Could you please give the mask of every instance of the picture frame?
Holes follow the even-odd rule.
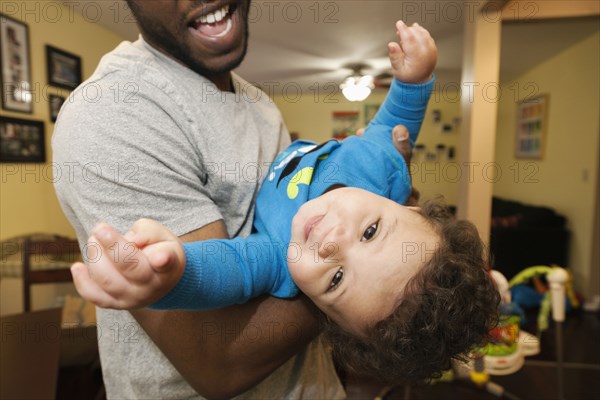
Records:
[[[0,163],[44,163],[46,159],[44,122],[42,121],[21,119],[1,116],[0,119]]]
[[[520,102],[517,106],[517,118],[515,152],[516,158],[543,159],[546,142],[547,121],[549,101],[549,97],[546,93],[535,97],[531,97]]]
[[[66,99],[65,97],[58,95],[51,94],[50,96],[49,94],[49,112],[50,118],[52,122],[56,122],[59,112]]]
[[[50,45],[46,45],[47,76],[49,85],[58,87],[70,90],[74,90],[82,81],[82,66],[81,57],[63,50],[57,48]]]
[[[29,29],[27,24],[0,13],[0,52],[1,84],[1,101],[2,109],[9,111],[25,113],[29,114],[33,113],[33,104],[31,92],[32,88],[30,54]]]
[[[359,127],[358,125],[359,119],[359,111],[332,111],[333,123],[333,132],[332,137],[338,140],[342,140],[347,137],[355,134]]]

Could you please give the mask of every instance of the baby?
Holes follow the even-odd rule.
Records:
[[[72,267],[75,284],[81,295],[102,307],[129,309],[147,306],[159,309],[195,309],[218,308],[247,301],[262,294],[290,298],[304,292],[325,315],[326,332],[331,341],[335,357],[346,369],[371,375],[385,381],[416,380],[431,377],[449,367],[452,358],[458,358],[485,339],[497,309],[498,295],[485,269],[483,246],[473,225],[465,221],[454,221],[443,206],[428,203],[423,209],[402,206],[412,190],[407,164],[394,146],[393,139],[409,139],[412,146],[420,128],[433,84],[433,71],[437,58],[436,45],[426,30],[416,24],[409,27],[399,20],[396,26],[400,42],[387,45],[395,77],[387,98],[363,135],[317,145],[304,141],[296,141],[277,157],[270,169],[257,197],[253,233],[246,238],[183,243],[165,227],[152,220],[139,220],[126,235],[120,236],[106,224],[97,225],[90,241],[104,249],[90,264],[90,271],[81,263]],[[121,261],[114,251],[106,250],[115,243],[140,249]]]

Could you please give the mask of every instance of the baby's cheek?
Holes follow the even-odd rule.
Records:
[[[294,281],[297,285],[299,285],[303,283],[305,279],[304,278],[302,263],[298,261],[294,262],[289,262],[288,264],[288,268],[291,275]]]
[[[311,281],[310,266],[311,265],[307,265],[306,261],[303,257],[299,257],[299,258],[288,263],[288,268],[293,280],[300,290],[306,293]]]

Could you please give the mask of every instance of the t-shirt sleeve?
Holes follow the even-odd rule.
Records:
[[[182,244],[187,258],[184,274],[176,286],[166,295],[150,307],[154,309],[174,309],[197,310],[226,307],[235,304],[242,304],[255,297],[265,294],[269,294],[279,297],[292,297],[299,293],[288,272],[285,257],[288,248],[276,242],[271,241],[267,235],[253,234],[244,239],[237,237],[230,240],[215,239]]]
[[[213,202],[206,184],[207,176],[201,155],[189,138],[189,129],[203,129],[189,126],[189,118],[168,99],[166,94],[148,84],[140,83],[132,95],[115,97],[109,89],[114,83],[124,87],[123,82],[109,82],[100,84],[93,82],[77,90],[72,96],[81,98],[68,100],[61,112],[52,140],[55,170],[61,174],[53,179],[57,193],[66,212],[72,220],[80,220],[84,232],[78,232],[78,237],[86,237],[96,222],[104,221],[113,225],[117,230],[124,232],[139,218],[146,217],[158,220],[179,235],[193,231],[209,223],[222,218],[217,206]],[[93,101],[86,99],[94,85],[97,94]]]

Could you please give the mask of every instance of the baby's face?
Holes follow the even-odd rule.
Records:
[[[439,246],[439,237],[417,208],[402,206],[388,199],[357,188],[340,188],[327,193],[303,205],[292,221],[291,243],[287,253],[289,270],[296,284],[322,311],[343,328],[360,335],[368,323],[383,319],[392,312],[407,281],[428,261]]]

